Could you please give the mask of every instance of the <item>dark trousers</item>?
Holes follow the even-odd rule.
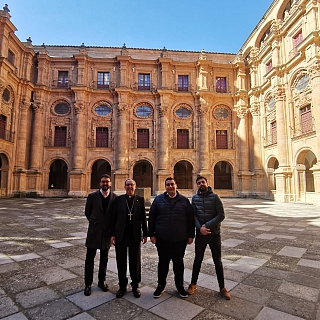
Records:
[[[158,285],[165,287],[166,283],[166,279],[168,274],[170,261],[171,259],[173,263],[173,267],[175,283],[176,287],[183,286],[184,276],[184,262],[183,260],[187,244],[187,240],[180,241],[176,242],[169,242],[161,239],[157,237],[156,240],[156,245],[158,253],[159,260],[158,265]]]
[[[129,270],[131,279],[131,283],[132,289],[137,289],[139,284],[141,281],[141,243],[132,241],[123,241],[119,242],[116,242],[115,247],[116,253],[116,257],[118,273],[119,287],[123,289],[127,287],[128,282],[127,273],[127,255],[129,255]]]
[[[224,278],[223,267],[221,259],[221,235],[197,235],[195,241],[195,257],[193,265],[192,278],[190,282],[196,284],[197,282],[206,247],[209,245],[214,263],[218,282],[220,288],[224,288]]]
[[[94,265],[94,261],[96,254],[97,249],[87,248],[86,258],[85,263],[85,285],[91,285],[93,281]],[[106,271],[108,259],[108,255],[109,249],[102,249],[104,250],[100,250],[100,254],[99,271],[98,276],[99,282],[104,282],[106,277]]]

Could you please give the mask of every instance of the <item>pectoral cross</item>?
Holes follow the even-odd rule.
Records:
[[[128,215],[130,220],[132,220],[133,213],[132,215],[131,211]]]
[[[131,209],[130,209],[126,198],[126,205],[129,212],[129,214],[128,215],[131,222],[133,214],[132,213],[134,205],[134,200],[131,207]]]

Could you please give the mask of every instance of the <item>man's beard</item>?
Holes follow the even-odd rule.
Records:
[[[106,185],[102,186],[102,190],[105,192],[108,191],[109,187],[110,186],[104,186]]]
[[[205,193],[203,192],[207,192],[208,188],[209,187],[203,186],[202,186],[199,188],[200,192]]]

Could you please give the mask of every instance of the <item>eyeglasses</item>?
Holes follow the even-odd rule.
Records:
[[[136,184],[127,184],[124,186],[128,187],[133,186]]]
[[[111,181],[100,181],[101,184],[107,184],[111,183]]]
[[[166,183],[166,185],[167,187],[172,186],[176,185],[174,184],[176,183]]]

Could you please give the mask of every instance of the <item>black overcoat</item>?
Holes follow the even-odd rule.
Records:
[[[88,230],[85,244],[87,248],[98,249],[106,249],[110,248],[110,225],[113,208],[114,199],[117,198],[115,194],[111,192],[108,207],[106,212],[103,211],[102,203],[101,199],[100,190],[98,190],[88,195],[88,196],[85,208],[85,215],[89,222]]]
[[[114,203],[113,217],[111,227],[111,235],[116,237],[116,242],[120,242],[123,238],[126,224],[127,214],[126,195],[122,195],[117,197]],[[132,220],[133,218],[133,228],[134,240],[139,243],[143,237],[147,237],[148,234],[145,209],[144,198],[138,195],[134,195],[134,200],[133,215]]]

